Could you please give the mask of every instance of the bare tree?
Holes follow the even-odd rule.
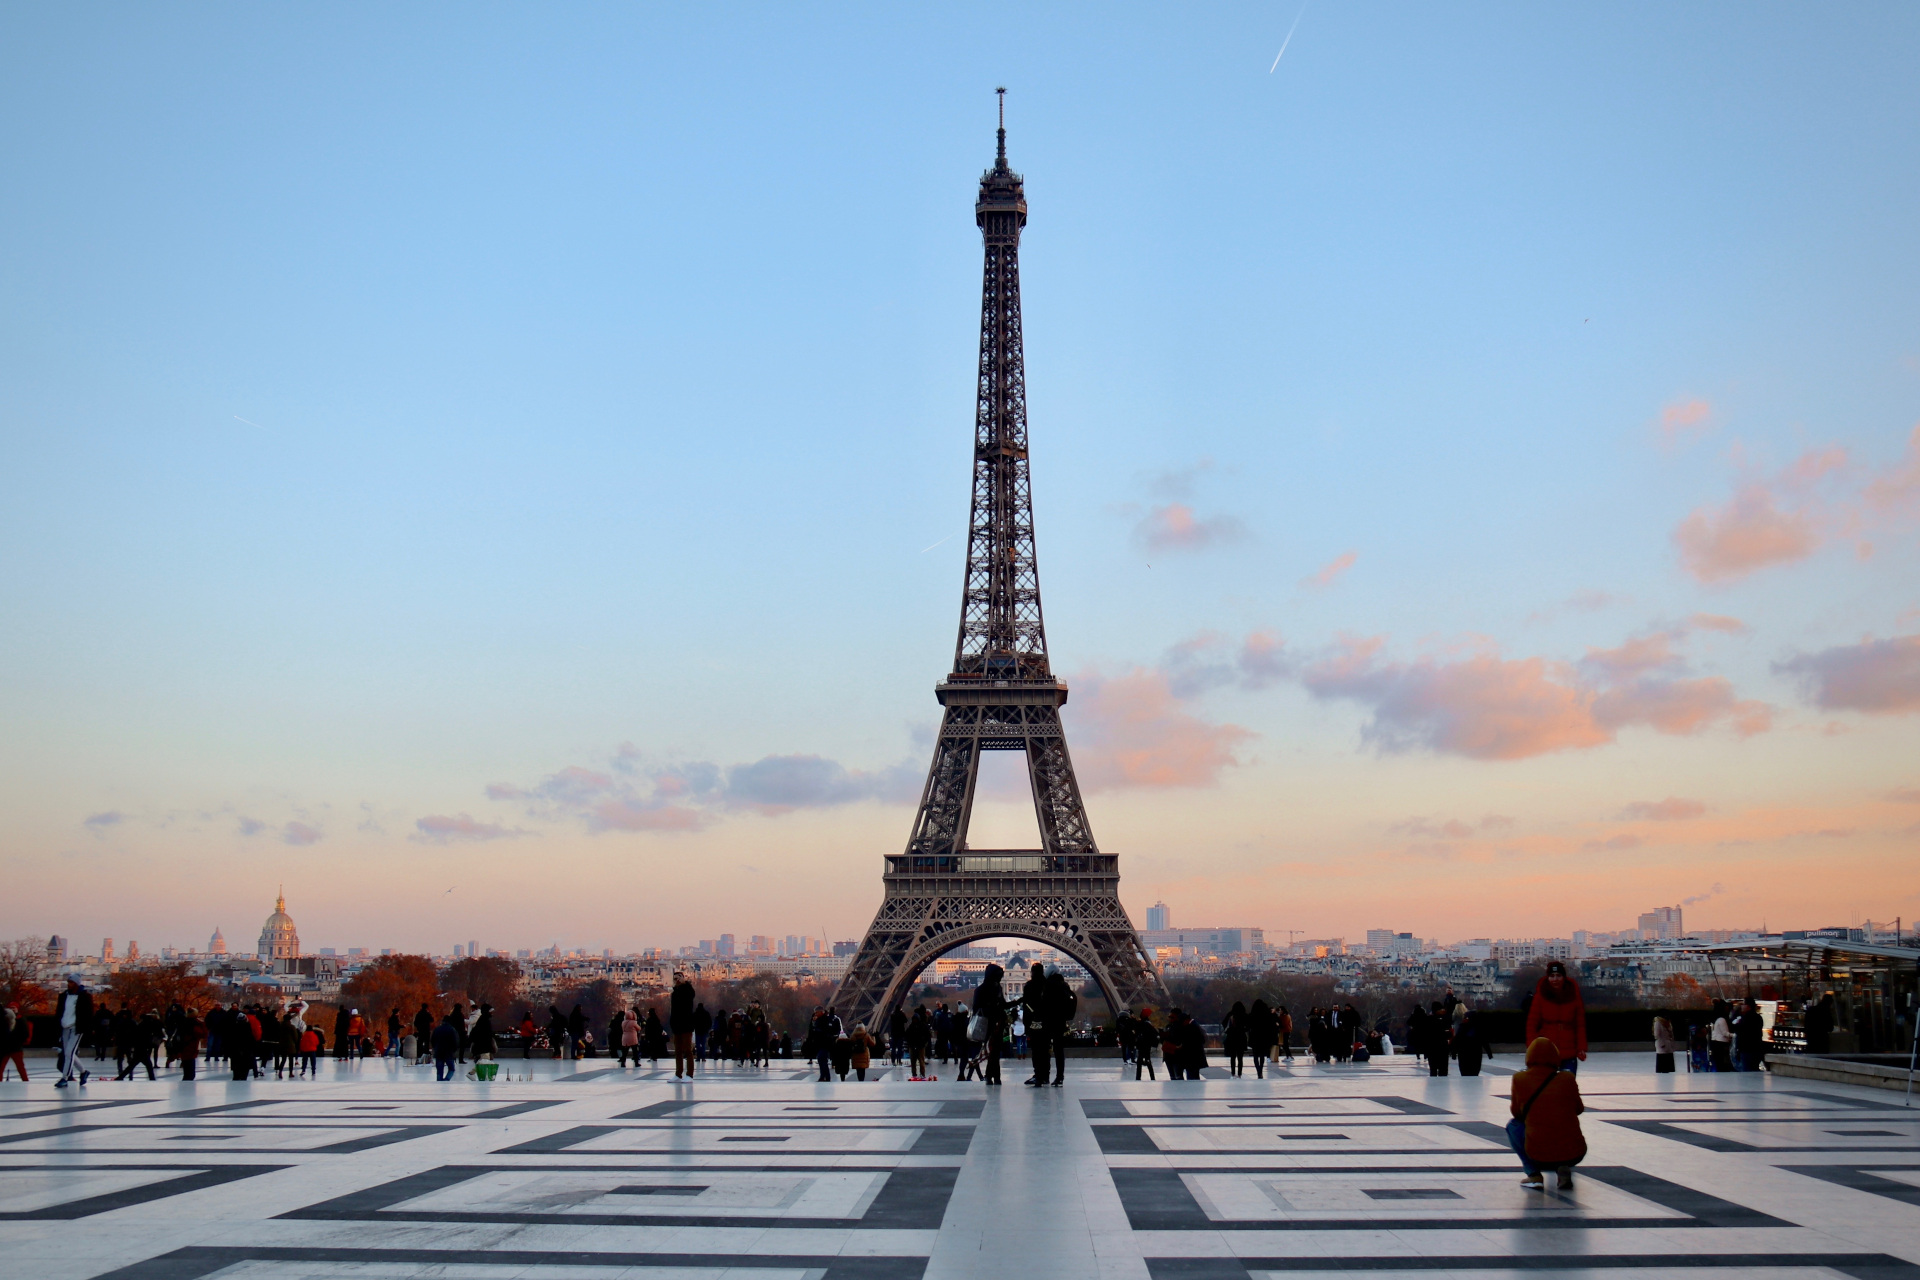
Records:
[[[22,1015],[51,1012],[52,996],[43,983],[47,967],[47,953],[45,940],[33,938],[21,938],[9,943],[0,943],[0,1004],[14,1005]]]

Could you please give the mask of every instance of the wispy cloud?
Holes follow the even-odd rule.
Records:
[[[1237,646],[1221,632],[1203,631],[1170,647],[1159,665],[1175,697],[1190,698],[1216,688],[1232,686],[1255,692],[1277,683],[1292,674],[1292,665],[1285,651],[1284,639],[1270,630],[1251,631]]]
[[[1857,711],[1870,714],[1903,714],[1920,712],[1920,634],[1880,640],[1868,639],[1853,645],[1836,646],[1810,654],[1801,654],[1775,665],[1776,670],[1798,679],[1806,695],[1821,709]]]
[[[517,829],[476,819],[464,812],[451,815],[429,815],[415,820],[416,830],[408,839],[421,843],[442,844],[490,841],[517,837],[528,833]]]
[[[84,819],[82,825],[92,832],[96,837],[102,836],[109,829],[123,823],[126,819],[126,815],[119,811],[104,811],[95,813]]]
[[[1350,550],[1339,555],[1316,571],[1301,580],[1300,586],[1307,588],[1323,589],[1331,586],[1353,566],[1357,559],[1357,552]]]
[[[1684,568],[1699,581],[1710,584],[1734,580],[1768,567],[1805,559],[1834,538],[1856,538],[1855,552],[1864,560],[1873,554],[1873,545],[1863,537],[1876,528],[1897,528],[1920,516],[1920,425],[1909,434],[1902,459],[1863,478],[1845,448],[1833,445],[1809,450],[1775,474],[1750,475],[1726,504],[1700,506],[1681,521],[1671,534]]]
[[[521,804],[529,816],[542,821],[576,821],[592,832],[682,832],[700,829],[733,811],[775,816],[801,809],[827,808],[867,801],[906,803],[917,795],[923,764],[910,760],[875,771],[854,770],[828,758],[806,754],[775,755],[727,767],[706,760],[647,766],[641,752],[624,743],[604,770],[572,764],[529,786],[496,782],[484,788],[489,799]]]
[[[1662,408],[1660,419],[1660,431],[1663,444],[1670,448],[1690,436],[1704,432],[1710,428],[1713,410],[1710,402],[1702,398],[1682,398],[1670,402]]]
[[[1135,525],[1134,536],[1143,549],[1152,552],[1195,552],[1226,544],[1242,541],[1248,536],[1245,526],[1238,518],[1226,515],[1204,518],[1197,516],[1191,506],[1178,502],[1159,505],[1148,510]]]
[[[1671,796],[1661,801],[1641,801],[1628,804],[1620,810],[1618,817],[1624,820],[1670,822],[1688,820],[1702,816],[1708,807],[1701,801]]]
[[[301,847],[313,845],[324,838],[324,832],[304,822],[298,821],[288,821],[281,829],[280,836],[282,843],[292,846]]]
[[[1071,679],[1074,695],[1062,714],[1069,723],[1076,773],[1083,788],[1090,791],[1142,788],[1206,787],[1218,783],[1224,770],[1238,762],[1235,752],[1256,735],[1239,725],[1209,723],[1182,707],[1164,672],[1149,668],[1133,668],[1112,677],[1085,671]]]

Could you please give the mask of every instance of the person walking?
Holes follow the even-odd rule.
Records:
[[[1526,1069],[1514,1076],[1510,1100],[1509,1139],[1522,1162],[1524,1188],[1544,1189],[1543,1170],[1555,1169],[1559,1191],[1573,1188],[1572,1168],[1586,1158],[1587,1148],[1578,1117],[1585,1110],[1574,1070],[1561,1068],[1561,1047],[1546,1036],[1531,1041],[1526,1054]]]
[[[431,1036],[431,1049],[435,1060],[436,1082],[453,1081],[456,1068],[455,1064],[460,1046],[460,1032],[456,1023],[456,1015],[451,1011],[433,1030]]]
[[[1063,1087],[1066,1070],[1066,1050],[1073,1019],[1077,1011],[1077,997],[1065,976],[1056,969],[1046,976],[1047,1023],[1049,1028],[1049,1043],[1053,1057],[1053,1087]]]
[[[1730,1006],[1723,1000],[1715,999],[1713,1006],[1713,1019],[1709,1036],[1712,1067],[1713,1072],[1730,1072],[1734,1069],[1730,1058],[1733,1038],[1729,1017]]]
[[[497,1036],[493,1024],[492,1007],[490,1003],[482,1002],[472,1022],[469,1032],[469,1046],[474,1062],[493,1061],[497,1050]]]
[[[869,1032],[864,1024],[857,1024],[849,1037],[849,1060],[858,1080],[864,1082],[866,1069],[871,1065],[872,1054],[879,1048],[877,1042]]]
[[[1243,1002],[1236,1000],[1224,1016],[1222,1027],[1224,1051],[1228,1057],[1230,1076],[1237,1078],[1244,1074],[1244,1061],[1248,1048],[1248,1012]]]
[[[1274,1050],[1278,1035],[1278,1020],[1264,1000],[1257,998],[1249,1010],[1247,1020],[1247,1048],[1258,1078],[1264,1078],[1264,1067]]]
[[[1450,1021],[1442,1002],[1436,1001],[1431,1004],[1425,1024],[1426,1052],[1430,1077],[1443,1077],[1449,1075],[1449,1061],[1452,1050]]]
[[[1453,1036],[1453,1052],[1459,1063],[1461,1076],[1476,1076],[1480,1074],[1483,1058],[1493,1055],[1491,1046],[1487,1043],[1471,1010],[1464,1010]]]
[[[896,1008],[889,1018],[888,1047],[891,1064],[896,1066],[901,1065],[906,1046],[905,1039],[908,1026],[908,1018],[904,1009]]]
[[[934,1029],[924,1006],[916,1008],[906,1025],[905,1035],[910,1065],[910,1078],[926,1078]]]
[[[5,1080],[7,1067],[11,1065],[18,1073],[22,1084],[29,1080],[24,1058],[24,1051],[30,1041],[32,1025],[28,1019],[22,1016],[16,1003],[8,1003],[0,1013],[0,1083]]]
[[[523,1060],[530,1060],[531,1051],[533,1044],[539,1033],[537,1024],[534,1020],[531,1009],[525,1009],[518,1030],[518,1034],[522,1041],[523,1053]]]
[[[181,1066],[181,1078],[184,1083],[196,1080],[197,1062],[206,1033],[205,1023],[197,1012],[183,1007],[176,1034],[176,1050]]]
[[[1048,1085],[1051,1069],[1051,1028],[1047,1014],[1046,974],[1043,964],[1034,961],[1020,997],[1020,1004],[1032,1061],[1032,1072],[1025,1084],[1032,1088]]]
[[[303,1078],[317,1079],[319,1058],[321,1046],[321,1036],[317,1027],[307,1026],[300,1033],[299,1047],[301,1056],[300,1073]]]
[[[985,1086],[1000,1086],[1002,1048],[1008,1032],[1007,1005],[1002,986],[1004,970],[996,964],[989,963],[984,970],[981,984],[975,994],[974,1015],[984,1023],[985,1066],[981,1079]]]
[[[676,1080],[684,1078],[691,1080],[694,1074],[695,1050],[694,1032],[695,990],[686,973],[682,971],[675,974],[669,1001],[669,1023],[672,1036]]]
[[[1653,1020],[1652,1027],[1655,1057],[1655,1071],[1661,1075],[1675,1072],[1674,1054],[1675,1042],[1673,1027],[1669,1019],[1663,1015],[1658,1015]]]
[[[642,1021],[638,1011],[625,1014],[620,1025],[620,1065],[626,1067],[630,1056],[633,1068],[638,1068],[641,1055],[640,1048],[641,1043]]]
[[[704,1057],[708,1050],[709,1042],[714,1025],[713,1016],[705,1007],[703,1002],[696,1002],[691,1015],[691,1029],[694,1035],[694,1052],[697,1057]]]
[[[1153,1055],[1159,1039],[1159,1032],[1152,1022],[1152,1009],[1145,1006],[1133,1020],[1134,1032],[1134,1053],[1135,1081],[1141,1079],[1143,1071],[1147,1079],[1157,1079],[1153,1062]]]
[[[80,1087],[86,1086],[90,1073],[79,1065],[80,1037],[94,1025],[95,1013],[92,997],[76,977],[68,975],[66,988],[59,998],[56,1013],[60,1034],[60,1076],[55,1087],[64,1088],[77,1074]]]
[[[1736,1004],[1736,1013],[1732,1023],[1736,1069],[1743,1072],[1760,1071],[1765,1055],[1765,1023],[1757,1002],[1749,998]]]
[[[1569,975],[1563,962],[1555,960],[1549,962],[1537,985],[1527,1013],[1526,1039],[1529,1045],[1538,1038],[1546,1037],[1561,1051],[1561,1069],[1577,1073],[1579,1062],[1586,1059],[1588,1051],[1587,1026],[1583,999],[1578,985]]]

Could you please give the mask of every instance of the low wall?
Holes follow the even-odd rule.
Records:
[[[1905,1064],[1896,1066],[1873,1062],[1850,1061],[1843,1058],[1800,1054],[1769,1056],[1768,1066],[1772,1073],[1779,1076],[1902,1091],[1908,1088],[1908,1070]],[[1915,1080],[1916,1091],[1920,1093],[1920,1075]]]

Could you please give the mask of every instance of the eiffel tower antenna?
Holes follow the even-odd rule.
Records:
[[[886,858],[883,901],[833,1001],[846,1025],[880,1026],[909,993],[917,975],[943,953],[986,937],[1028,938],[1070,956],[1100,987],[1112,1012],[1168,1003],[1163,986],[1118,898],[1117,858],[1095,844],[1058,715],[1069,691],[1051,672],[1043,621],[1032,510],[1017,244],[1028,216],[1022,178],[1007,166],[1002,88],[996,164],[982,175],[975,213],[985,248],[968,553],[953,667],[936,689],[944,718],[914,825],[903,854]],[[966,840],[982,751],[1021,751],[1025,756],[1043,848],[1030,850],[973,850]]]

